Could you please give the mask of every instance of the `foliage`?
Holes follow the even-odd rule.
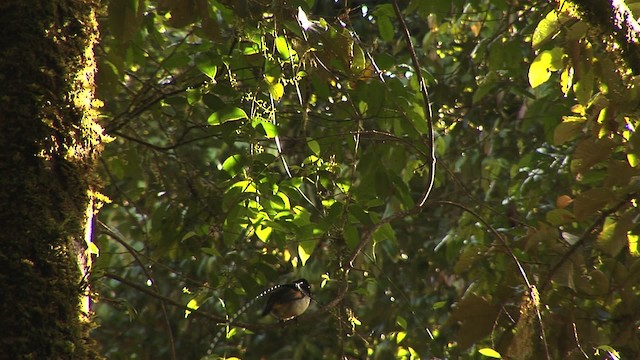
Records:
[[[610,351],[637,355],[639,253],[637,247],[640,138],[636,135],[638,94],[637,79],[609,50],[598,34],[568,3],[561,8],[543,2],[493,1],[408,1],[399,14],[391,1],[363,1],[350,7],[323,1],[153,1],[111,0],[105,15],[99,81],[107,132],[117,139],[105,149],[102,171],[112,203],[101,211],[100,255],[93,281],[101,297],[95,309],[103,325],[96,331],[109,358],[158,357],[202,358],[221,322],[266,287],[303,276],[311,281],[316,304],[297,321],[280,326],[256,317],[259,309],[250,308],[213,353],[244,358],[387,358],[578,357]],[[432,149],[438,162],[433,174]]]

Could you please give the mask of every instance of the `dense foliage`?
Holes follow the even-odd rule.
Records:
[[[95,307],[100,325],[96,332],[107,358],[203,358],[226,318],[270,285],[304,277],[311,282],[315,302],[303,316],[282,326],[259,316],[260,303],[244,313],[209,355],[245,358],[456,358],[460,357],[563,358],[638,354],[640,254],[637,247],[640,138],[637,134],[638,81],[618,43],[588,22],[590,16],[569,4],[507,0],[396,1],[232,0],[112,0],[104,11],[98,95],[104,102],[104,127],[113,140],[106,147],[101,168],[107,199],[102,210],[97,242],[100,252],[92,280],[99,297]]]

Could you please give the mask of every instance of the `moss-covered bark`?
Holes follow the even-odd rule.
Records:
[[[624,1],[598,0],[575,0],[573,1],[583,13],[582,17],[591,24],[599,27],[604,36],[611,36],[611,43],[616,43],[618,47],[610,47],[609,51],[619,58],[624,60],[626,64],[632,71],[634,75],[640,75],[640,26],[638,22],[627,6]]]
[[[92,49],[98,34],[94,11],[96,4],[90,0],[26,0],[22,1],[5,1],[0,4],[0,162],[0,295],[0,358],[26,359],[79,359],[96,357],[94,345],[89,341],[90,322],[86,307],[82,305],[87,290],[82,286],[83,273],[87,270],[85,234],[87,208],[91,205],[90,192],[95,181],[91,175],[100,140],[99,127],[94,123],[96,111],[92,109],[95,65]]]

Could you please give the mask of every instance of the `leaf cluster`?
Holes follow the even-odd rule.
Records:
[[[637,79],[607,54],[607,42],[569,7],[553,7],[545,2],[497,1],[407,1],[361,1],[351,6],[318,1],[112,0],[105,11],[103,37],[99,54],[99,96],[104,102],[105,130],[116,139],[105,148],[101,170],[111,202],[102,211],[94,285],[101,295],[96,311],[102,325],[96,332],[109,358],[140,357],[203,358],[220,324],[268,286],[302,277],[311,281],[315,304],[297,322],[280,325],[257,317],[257,307],[243,314],[210,355],[246,358],[453,358],[508,357],[573,358],[607,351],[637,354],[638,292],[638,155]]]

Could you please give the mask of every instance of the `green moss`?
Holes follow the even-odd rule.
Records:
[[[89,335],[92,325],[81,312],[80,299],[83,294],[79,284],[82,277],[77,256],[84,253],[84,210],[89,201],[88,191],[96,185],[92,170],[95,158],[99,151],[99,133],[93,125],[96,115],[90,104],[93,96],[93,76],[95,63],[91,49],[97,38],[97,30],[92,1],[59,1],[43,2],[34,0],[0,5],[0,19],[3,23],[1,46],[3,53],[0,66],[8,70],[3,75],[4,89],[0,95],[0,163],[4,167],[0,177],[0,216],[7,230],[0,235],[0,265],[3,269],[0,282],[2,304],[12,304],[2,309],[3,326],[0,332],[0,353],[22,358],[81,359],[99,357]]]

